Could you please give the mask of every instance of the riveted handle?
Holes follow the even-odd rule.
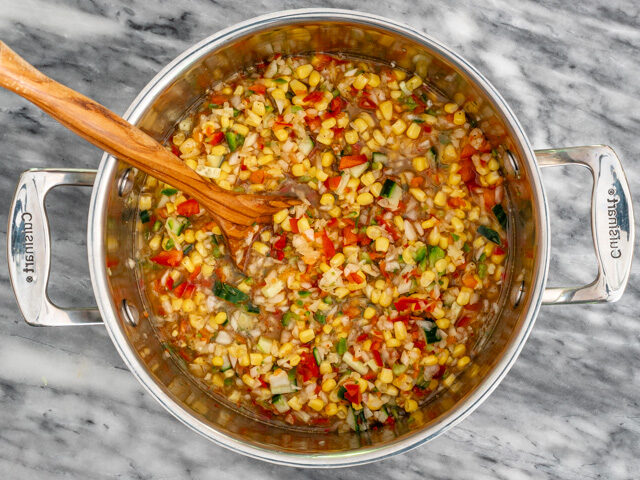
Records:
[[[591,206],[591,226],[598,268],[597,278],[590,285],[573,287],[554,287],[545,289],[542,299],[542,304],[561,304],[615,302],[621,297],[625,289],[631,269],[634,239],[634,223],[631,198],[628,184],[619,158],[610,147],[602,145],[535,151],[540,167],[548,167],[568,165],[578,165],[588,168],[592,173],[594,182]]]
[[[67,309],[59,307],[52,303],[48,296],[47,291],[51,260],[51,244],[49,224],[44,202],[47,194],[54,187],[64,185],[92,186],[97,172],[93,170],[63,169],[35,169],[24,172],[21,176],[13,200],[10,211],[7,242],[9,273],[14,292],[21,311],[27,323],[34,326],[52,326],[93,325],[102,323],[98,308],[77,308]]]

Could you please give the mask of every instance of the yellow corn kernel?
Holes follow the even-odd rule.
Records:
[[[298,220],[298,228],[300,232],[305,232],[305,231],[310,229],[310,225],[308,220],[307,217],[303,217]]]
[[[313,330],[314,329],[307,329],[299,333],[299,339],[302,343],[306,343],[314,339],[315,338],[315,334]]]
[[[388,100],[381,103],[380,102],[379,108],[382,115],[385,120],[389,121],[392,119],[393,113],[393,105],[392,101]],[[375,137],[375,132],[374,134],[374,139]]]
[[[442,384],[446,387],[450,387],[453,383],[456,377],[454,374],[451,374],[445,378],[442,382]]]
[[[259,353],[251,353],[250,356],[250,364],[254,366],[258,366],[262,364],[263,360],[263,355]]]
[[[468,356],[464,356],[458,360],[457,365],[459,368],[463,368],[464,367],[470,363],[470,357]]]
[[[308,81],[310,86],[313,87],[317,86],[320,82],[321,80],[321,76],[319,72],[315,70],[313,70],[309,76],[309,80]]]
[[[407,331],[405,326],[403,322],[399,321],[398,322],[394,322],[394,333],[397,340],[402,341],[406,339],[407,335]]]
[[[466,353],[466,346],[463,344],[457,344],[454,348],[452,355],[454,358],[458,358]]]
[[[422,189],[418,188],[410,188],[409,191],[417,201],[421,202],[421,203],[426,201],[427,197],[426,193]]]
[[[328,206],[332,206],[335,202],[335,198],[332,194],[328,193],[326,193],[321,196],[320,200],[320,204],[323,205]]]
[[[404,220],[400,215],[396,215],[393,219],[395,225],[399,230],[404,231]]]
[[[349,289],[348,289],[344,287],[338,287],[334,292],[336,296],[337,297],[341,299],[342,298],[349,294]]]
[[[362,90],[365,87],[369,80],[364,74],[361,74],[357,76],[352,84],[352,86],[358,90]]]
[[[336,218],[341,216],[342,215],[342,211],[340,207],[336,206],[329,210],[328,212],[330,216]]]
[[[375,175],[371,172],[367,172],[360,177],[360,181],[361,181],[363,185],[368,186],[372,185],[375,181]]]
[[[421,172],[427,169],[428,168],[428,164],[426,158],[422,156],[418,157],[415,157],[412,162],[413,163],[413,167],[417,172]]]
[[[376,310],[372,307],[367,307],[363,313],[363,318],[369,320],[375,316]]]
[[[388,384],[392,382],[393,380],[393,374],[392,370],[387,368],[382,368],[378,376],[378,379],[382,382]]]
[[[388,238],[384,237],[379,237],[375,239],[375,248],[377,252],[386,252],[390,246],[390,242]]]
[[[425,366],[432,366],[437,364],[438,362],[438,358],[434,355],[428,355],[422,360],[421,364]]]
[[[345,132],[344,133],[344,137],[346,142],[351,145],[357,143],[358,139],[358,135],[357,131],[353,130],[349,130]]]
[[[322,390],[326,393],[328,393],[332,391],[336,386],[337,385],[335,380],[333,379],[326,379],[322,384]]]
[[[298,411],[302,408],[302,404],[297,396],[293,396],[295,397],[290,398],[287,403],[288,403],[289,407],[296,411]]]
[[[298,80],[294,79],[289,83],[289,87],[291,91],[297,95],[303,94],[307,92],[307,86]]]
[[[401,119],[398,119],[391,127],[392,132],[397,136],[401,135],[405,130],[407,127],[406,123]]]
[[[370,187],[370,192],[376,197],[378,197],[380,195],[382,188],[382,184],[379,182],[374,182]]]
[[[359,205],[364,206],[372,204],[374,201],[372,194],[368,192],[364,192],[364,193],[359,194],[356,200]]]
[[[328,416],[332,416],[337,414],[338,412],[338,407],[336,403],[332,402],[325,407],[324,413]]]
[[[444,110],[445,112],[450,114],[456,112],[458,109],[458,105],[455,103],[447,103],[446,105],[445,103]]]
[[[159,249],[161,244],[161,237],[160,235],[156,235],[150,240],[149,245],[150,249],[154,251]]]
[[[301,356],[296,354],[289,358],[289,364],[293,367],[297,366],[301,360]]]
[[[378,238],[382,235],[382,231],[380,227],[373,225],[371,225],[366,228],[365,232],[368,238],[374,240]]]
[[[289,354],[293,349],[293,345],[289,342],[285,342],[287,343],[282,344],[278,351],[278,356],[280,357],[284,357]]]
[[[445,259],[444,258],[436,261],[434,266],[437,272],[443,272],[445,271],[447,267],[449,262]]]
[[[240,365],[241,366],[245,367],[250,365],[250,359],[248,354],[243,354],[238,358],[238,362]]]
[[[412,91],[419,87],[423,82],[422,78],[416,75],[415,74],[412,78],[407,81],[405,85],[408,89]]]
[[[292,166],[291,171],[292,174],[297,177],[301,177],[307,173],[307,169],[305,168],[303,164],[299,163]]]
[[[329,118],[328,118],[321,123],[321,127],[324,129],[328,130],[336,126],[336,119],[335,117],[331,117]]]
[[[224,362],[224,361],[223,357],[219,356],[214,356],[212,359],[212,365],[216,367],[220,367],[223,366]]]
[[[449,351],[445,349],[438,355],[438,364],[440,365],[444,365],[447,361],[449,357]]]
[[[312,399],[314,400],[309,401],[307,405],[311,408],[316,411],[321,411],[324,407],[324,402],[323,400],[319,398]]]
[[[386,289],[381,295],[379,302],[380,305],[385,308],[390,306],[392,301],[392,296]]]
[[[420,134],[421,128],[417,123],[414,122],[413,121],[407,129],[406,132],[407,137],[411,139],[417,139]]]
[[[323,167],[328,167],[332,165],[335,159],[335,158],[332,152],[324,152],[322,155],[321,159],[321,163]]]
[[[181,265],[190,273],[194,272],[195,267],[192,262],[190,258],[191,257],[184,256],[181,262]]]
[[[374,289],[371,293],[370,299],[373,304],[378,304],[381,296],[381,291],[378,289]]]
[[[308,77],[312,72],[314,70],[313,65],[309,64],[305,64],[305,65],[298,66],[295,71],[296,76],[300,79],[304,79]]]
[[[266,256],[270,249],[265,243],[259,242],[257,241],[253,243],[252,248],[258,253],[262,255]]]
[[[281,142],[285,142],[289,137],[289,134],[287,129],[283,128],[276,130],[274,130],[274,134],[277,139]]]
[[[225,312],[218,312],[215,316],[214,318],[214,322],[219,325],[220,325],[224,324],[227,320],[227,313]]]
[[[418,404],[415,400],[411,399],[409,399],[405,401],[404,408],[407,413],[415,412],[418,408]]]
[[[450,320],[444,317],[443,317],[436,320],[436,324],[440,329],[445,330],[450,327]]]
[[[273,219],[274,223],[279,224],[283,222],[288,216],[289,212],[288,209],[283,209],[274,214]]]
[[[195,241],[195,235],[193,230],[191,229],[186,229],[184,233],[184,238],[185,242],[190,243],[194,243]]]
[[[457,160],[457,153],[455,147],[451,144],[447,144],[443,152],[443,156],[442,156],[445,163],[450,163],[456,160]]]
[[[428,287],[435,279],[436,278],[436,274],[431,270],[425,270],[427,271],[423,272],[420,278],[420,285],[424,288]]]
[[[362,118],[356,118],[353,122],[354,129],[361,133],[367,130],[368,126],[367,122]]]
[[[236,123],[232,126],[232,130],[239,134],[244,136],[248,135],[249,131],[249,128],[245,125],[237,123]]]
[[[466,121],[466,116],[464,111],[463,110],[459,110],[454,113],[453,123],[457,125],[464,125]]]
[[[436,194],[433,200],[434,204],[440,207],[445,207],[447,204],[447,195],[441,190],[436,193]]]
[[[464,306],[468,304],[470,300],[470,295],[471,291],[472,290],[467,287],[463,287],[459,293],[456,299],[456,304],[457,302],[460,306]]]
[[[335,268],[336,267],[338,267],[344,263],[345,259],[345,257],[343,253],[339,252],[332,257],[330,261],[330,265]]]

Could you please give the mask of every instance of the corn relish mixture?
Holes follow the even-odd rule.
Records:
[[[182,358],[191,373],[229,401],[290,424],[360,431],[395,420],[414,411],[438,390],[449,387],[471,361],[470,354],[482,326],[495,311],[504,274],[507,217],[503,206],[502,147],[491,144],[473,120],[479,104],[459,93],[449,102],[427,87],[420,77],[386,65],[321,54],[306,57],[279,57],[214,85],[198,111],[179,123],[167,146],[200,175],[226,189],[241,192],[285,192],[298,195],[304,203],[273,215],[273,223],[258,233],[244,274],[233,265],[219,228],[195,200],[149,177],[139,199],[142,269],[145,286],[155,314],[154,322],[168,352]]]

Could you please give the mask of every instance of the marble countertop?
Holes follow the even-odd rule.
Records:
[[[625,297],[615,305],[543,307],[531,336],[512,371],[492,395],[473,415],[441,438],[408,453],[376,464],[335,471],[304,471],[262,463],[216,447],[174,420],[147,394],[125,367],[103,328],[36,329],[25,325],[13,298],[6,269],[0,269],[0,470],[6,479],[199,478],[277,478],[354,479],[366,477],[504,479],[547,478],[578,479],[636,479],[640,468],[640,323],[638,316],[640,261],[636,260]],[[634,193],[640,192],[640,5],[634,0],[566,2],[562,0],[524,1],[403,1],[365,2],[358,0],[311,2],[163,0],[0,0],[0,38],[48,75],[122,113],[144,85],[170,60],[194,43],[228,25],[262,13],[317,4],[370,11],[414,25],[457,50],[488,77],[512,106],[536,148],[606,143],[614,147],[622,159]],[[0,90],[0,156],[1,242],[6,240],[7,208],[20,172],[33,167],[97,168],[101,153],[17,96]],[[590,179],[586,172],[558,169],[543,174],[552,212],[553,249],[550,284],[589,282],[597,271],[588,230]],[[53,193],[48,204],[53,221],[54,251],[51,297],[68,306],[93,303],[86,262],[86,219],[89,190],[68,189]]]

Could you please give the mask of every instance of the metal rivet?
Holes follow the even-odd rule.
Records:
[[[514,308],[518,306],[520,303],[524,295],[525,291],[525,283],[523,280],[515,293]]]
[[[118,187],[118,195],[122,197],[128,195],[132,191],[134,184],[132,170],[131,166],[122,171],[119,178],[117,183]]]
[[[127,323],[135,328],[138,324],[139,320],[139,314],[138,310],[134,305],[130,305],[126,299],[122,299],[121,309],[122,315]]]
[[[507,150],[507,157],[509,161],[510,165],[511,168],[515,177],[519,179],[520,177],[520,169],[518,165],[518,163],[515,157],[511,151]]]

